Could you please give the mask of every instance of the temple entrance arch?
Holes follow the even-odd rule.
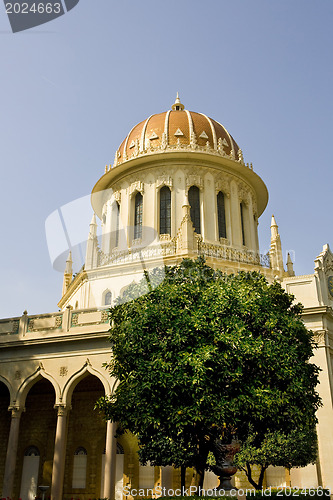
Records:
[[[38,484],[51,486],[51,479],[56,423],[56,414],[54,407],[56,397],[54,388],[51,382],[44,378],[40,378],[30,389],[27,395],[25,405],[25,410],[22,414],[21,419],[17,457],[17,485],[14,490],[16,495],[23,500],[32,500],[36,497]]]
[[[79,379],[74,388],[71,388],[72,393],[71,398],[71,409],[68,415],[68,427],[66,453],[68,460],[66,464],[64,480],[64,495],[69,496],[78,497],[84,495],[90,498],[98,498],[100,495],[101,468],[100,461],[105,445],[106,435],[106,424],[101,415],[98,411],[94,409],[97,400],[101,397],[105,395],[104,385],[98,377],[88,372],[86,372],[84,377]]]

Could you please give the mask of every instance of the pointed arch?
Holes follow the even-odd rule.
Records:
[[[10,383],[6,378],[1,375],[0,376],[0,383],[2,382],[7,388],[9,392],[10,398],[10,404],[12,404],[12,400],[14,395],[14,392],[12,387]]]
[[[57,381],[48,373],[44,369],[41,364],[31,375],[22,382],[17,391],[15,400],[17,405],[20,407],[25,407],[26,398],[32,386],[43,378],[49,381],[53,387],[55,394],[55,404],[59,404],[61,401],[61,394],[60,387]]]
[[[63,404],[70,406],[72,398],[72,395],[78,383],[90,374],[94,376],[99,379],[103,386],[106,395],[111,394],[111,389],[110,382],[104,375],[94,368],[93,368],[88,359],[83,367],[72,375],[67,382],[65,386],[62,394],[62,398]]]

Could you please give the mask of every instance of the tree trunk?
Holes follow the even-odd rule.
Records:
[[[262,489],[263,485],[263,483],[265,471],[268,468],[264,466],[262,466],[259,478],[258,486],[259,488],[257,489]]]
[[[250,484],[257,490],[261,490],[263,486],[263,484],[264,474],[267,468],[267,466],[261,466],[261,469],[258,481],[258,483],[256,483],[254,479],[252,477],[252,472],[251,467],[249,463],[246,464],[246,469],[244,468],[245,473]]]
[[[259,487],[257,483],[256,483],[252,477],[252,472],[251,467],[247,462],[246,466],[245,473],[247,477],[249,482],[256,490],[260,488]]]

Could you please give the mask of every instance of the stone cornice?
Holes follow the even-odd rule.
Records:
[[[167,167],[167,165],[191,166],[197,168],[198,164],[202,167],[208,167],[218,169],[246,181],[254,189],[258,203],[258,217],[263,213],[268,201],[268,192],[266,186],[260,177],[250,168],[241,162],[233,160],[228,157],[222,156],[216,152],[212,154],[206,151],[202,151],[185,149],[183,150],[166,150],[161,154],[150,154],[138,156],[128,160],[114,167],[106,172],[99,180],[93,188],[91,200],[95,212],[100,218],[102,215],[102,209],[105,202],[103,192],[111,187],[120,180],[131,173],[140,171],[140,172],[161,166]]]
[[[314,278],[314,274],[310,274],[306,275],[302,275],[290,276],[286,276],[283,282],[296,281],[306,279],[311,280]]]
[[[332,317],[333,320],[333,310],[331,307],[327,306],[315,306],[317,307],[313,307],[305,308],[303,309],[302,316],[318,314],[324,314]]]
[[[6,342],[0,343],[0,349],[4,351],[6,349],[20,348],[25,348],[33,346],[42,345],[60,344],[66,342],[86,342],[91,340],[96,341],[102,339],[108,339],[110,326],[106,325],[106,332],[95,332],[85,333],[81,331],[77,333],[73,334],[73,333],[63,335],[42,337],[31,339],[21,338],[13,340],[6,339]]]

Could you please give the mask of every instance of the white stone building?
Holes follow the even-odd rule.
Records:
[[[134,127],[117,150],[113,167],[108,167],[92,191],[93,216],[86,247],[85,266],[73,278],[71,253],[67,261],[59,313],[0,319],[0,482],[4,497],[34,499],[40,484],[51,487],[45,494],[55,500],[66,498],[121,497],[123,485],[146,488],[160,484],[175,488],[180,483],[179,473],[168,468],[140,467],[136,457],[137,444],[131,435],[114,440],[114,424],[105,424],[93,409],[96,398],[112,392],[115,381],[110,379],[102,366],[110,357],[111,349],[107,341],[108,329],[107,309],[128,284],[142,277],[144,269],[179,263],[182,258],[204,255],[209,266],[231,273],[241,270],[260,270],[270,280],[276,279],[305,306],[303,318],[306,326],[313,330],[320,346],[313,361],[321,367],[319,391],[324,403],[318,414],[319,455],[317,464],[289,472],[279,468],[269,468],[266,473],[266,486],[284,485],[333,488],[332,346],[333,342],[333,256],[327,244],[315,262],[314,274],[295,277],[290,257],[284,270],[280,237],[274,216],[271,227],[271,248],[269,257],[259,255],[258,220],[267,205],[268,193],[264,182],[244,160],[241,149],[222,125],[202,114],[187,111],[178,98],[170,111],[151,116]],[[98,240],[96,216],[101,220],[102,237]],[[246,485],[241,475],[236,478],[236,486]]]

